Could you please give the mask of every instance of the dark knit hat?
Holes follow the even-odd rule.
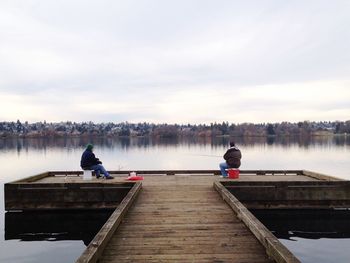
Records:
[[[88,150],[92,150],[93,149],[93,145],[89,143],[88,145],[87,143],[86,149]]]
[[[234,147],[235,146],[235,142],[234,141],[230,141],[230,147]]]

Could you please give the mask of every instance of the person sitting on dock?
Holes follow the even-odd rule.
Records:
[[[97,158],[96,158],[94,153],[93,152],[93,146],[92,144],[88,144],[85,150],[82,155],[81,160],[81,168],[84,170],[94,170],[97,178],[101,177],[100,173],[104,174],[105,179],[113,179],[113,177],[109,175],[109,174],[103,166],[101,161]]]
[[[239,168],[241,164],[241,159],[242,155],[240,150],[236,147],[234,142],[232,140],[230,143],[230,147],[226,152],[223,157],[225,160],[225,162],[219,164],[221,172],[223,178],[226,178],[228,175],[226,169],[233,168]]]

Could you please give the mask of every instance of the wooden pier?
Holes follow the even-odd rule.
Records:
[[[265,252],[263,247],[245,225],[237,217],[234,213],[213,188],[213,176],[173,176],[154,176],[146,179],[143,185],[143,189],[135,203],[109,242],[101,256],[100,262],[271,262]]]
[[[106,196],[110,206],[114,202],[116,209],[76,262],[220,262],[299,262],[297,258],[273,236],[271,232],[254,217],[245,205],[264,203],[262,196],[257,203],[250,196],[256,191],[261,194],[271,193],[271,189],[279,189],[277,195],[268,195],[271,200],[265,207],[277,202],[285,208],[290,201],[296,199],[299,206],[305,200],[312,202],[312,198],[319,198],[328,189],[333,189],[324,202],[313,203],[329,208],[333,206],[350,206],[350,197],[347,193],[350,189],[349,182],[332,177],[307,171],[241,171],[240,178],[235,180],[221,179],[217,176],[218,171],[190,171],[135,171],[140,175],[146,176],[143,182],[125,184],[127,171],[110,171],[115,180],[94,179],[90,181],[82,181],[81,172],[51,172],[11,183],[5,185],[5,210],[16,209],[15,193],[29,188],[33,191],[42,189],[41,185],[58,184],[66,189],[78,189],[80,200],[89,193],[89,202],[95,202],[91,207],[97,209],[99,204],[93,193],[95,189],[103,201],[100,205],[106,204]],[[31,201],[37,205],[30,204],[28,209],[42,208],[39,200],[35,198]],[[118,187],[123,189],[123,199],[112,191],[118,191]],[[311,195],[305,189],[305,185],[310,187],[317,194]],[[285,195],[281,194],[289,185],[292,190]],[[78,208],[86,208],[87,204],[79,202]],[[294,191],[299,186],[304,187],[304,192]],[[10,194],[11,203],[6,201],[6,194]],[[72,199],[61,199],[72,205]],[[61,204],[57,209],[63,209]],[[50,209],[55,208],[51,204]]]

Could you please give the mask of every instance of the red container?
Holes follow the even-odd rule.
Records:
[[[145,178],[142,176],[129,176],[126,180],[135,181],[142,180]]]
[[[228,178],[233,179],[238,179],[239,177],[239,173],[240,173],[239,169],[231,168],[227,170],[228,172]]]

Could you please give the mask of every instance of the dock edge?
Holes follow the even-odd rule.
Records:
[[[258,240],[265,248],[267,255],[278,263],[300,263],[300,261],[279,241],[259,220],[233,195],[218,181],[214,181],[214,188],[222,197],[238,216],[255,236]]]
[[[142,183],[137,181],[128,193],[103,226],[81,255],[76,261],[76,263],[94,263],[98,261],[100,256],[102,255],[103,251],[110,240],[112,236],[122,221],[125,215],[135,200],[139,193],[142,187]]]

